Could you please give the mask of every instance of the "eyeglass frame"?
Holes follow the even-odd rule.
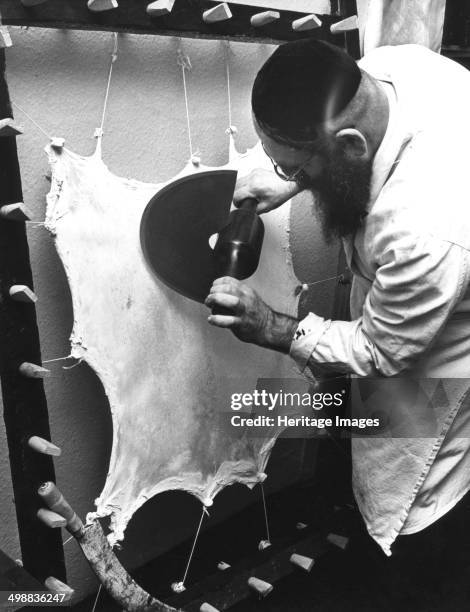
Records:
[[[276,175],[283,180],[287,182],[302,182],[298,180],[301,174],[305,168],[317,154],[316,151],[292,173],[293,174],[288,175],[283,171],[281,167],[269,154],[266,150],[263,142],[261,142],[262,147],[264,152],[270,160],[274,168]]]

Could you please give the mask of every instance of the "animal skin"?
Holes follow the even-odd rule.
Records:
[[[71,337],[71,355],[86,361],[100,378],[108,398],[113,420],[113,442],[108,474],[102,493],[96,501],[96,516],[112,516],[110,542],[114,544],[123,539],[126,526],[133,514],[148,499],[165,490],[178,489],[192,493],[206,505],[211,505],[216,494],[228,485],[239,482],[252,487],[265,478],[264,471],[278,431],[272,430],[263,438],[251,438],[245,428],[236,429],[230,426],[230,393],[255,390],[258,378],[292,378],[296,376],[290,358],[238,341],[229,331],[214,328],[207,323],[207,308],[172,291],[153,276],[145,263],[139,237],[140,221],[147,203],[156,192],[168,183],[151,184],[120,178],[112,174],[102,160],[99,150],[91,157],[81,157],[64,148],[47,147],[52,171],[52,186],[48,198],[46,225],[55,237],[56,248],[64,266],[72,295],[74,322]],[[266,234],[259,269],[248,281],[275,310],[296,314],[299,282],[294,273],[289,250],[289,204],[264,215]],[[242,155],[235,153],[232,142],[229,166],[243,174],[256,167],[270,167],[259,145]],[[189,163],[178,176],[209,169]]]

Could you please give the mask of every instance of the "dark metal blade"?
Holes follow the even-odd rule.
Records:
[[[153,273],[170,288],[191,299],[201,302],[207,297],[211,285],[217,274],[213,253],[209,245],[209,238],[226,224],[234,192],[237,174],[236,170],[208,170],[207,171],[183,177],[168,185],[158,192],[149,202],[143,214],[140,230],[141,244],[145,258]]]

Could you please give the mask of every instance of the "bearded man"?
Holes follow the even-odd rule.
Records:
[[[470,566],[470,528],[459,534],[459,527],[470,519],[470,405],[468,389],[470,374],[470,153],[470,73],[456,63],[418,45],[377,48],[357,63],[338,47],[310,39],[280,45],[260,70],[253,85],[252,104],[254,126],[275,171],[256,170],[238,183],[234,203],[255,196],[260,214],[279,206],[303,190],[311,190],[326,239],[340,237],[353,278],[350,302],[352,321],[331,321],[311,313],[302,321],[274,311],[248,285],[227,277],[215,280],[205,304],[232,309],[233,315],[211,314],[209,323],[232,331],[239,339],[291,355],[303,373],[338,371],[357,377],[441,380],[445,394],[420,408],[406,391],[399,401],[400,414],[434,423],[433,434],[416,427],[412,436],[352,439],[354,493],[368,532],[383,550],[384,567],[392,573],[394,557],[410,571],[411,581],[431,585],[434,595],[446,572],[452,580],[465,563]],[[387,408],[394,412],[393,397]]]

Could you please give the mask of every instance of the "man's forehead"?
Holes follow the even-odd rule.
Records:
[[[254,124],[255,130],[262,143],[265,150],[269,155],[271,157],[277,161],[281,162],[283,158],[287,158],[290,160],[305,159],[306,151],[287,144],[281,143],[275,140],[263,131],[254,118]]]

